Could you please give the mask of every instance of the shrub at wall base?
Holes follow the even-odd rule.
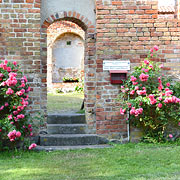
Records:
[[[6,60],[3,62],[0,61],[0,150],[7,149],[14,149],[12,148],[23,146],[25,141],[27,137],[32,136],[32,125],[28,123],[28,116],[26,113],[26,108],[28,105],[28,93],[30,90],[30,88],[27,83],[27,79],[26,76],[23,76],[21,70],[20,72],[19,67],[16,62],[9,62]]]
[[[149,60],[154,57],[158,51],[158,47],[154,46],[150,51],[147,58],[144,61],[141,66],[135,67],[135,71],[131,73],[128,79],[121,88],[121,92],[120,96],[123,100],[123,108],[120,109],[120,113],[123,115],[127,113],[129,114],[129,118],[126,120],[132,125],[136,127],[141,129],[143,133],[143,140],[153,142],[162,142],[168,139],[172,139],[176,135],[170,132],[168,128],[169,126],[176,127],[180,126],[180,99],[173,94],[173,85],[169,82],[172,82],[164,76],[161,72],[163,65]]]

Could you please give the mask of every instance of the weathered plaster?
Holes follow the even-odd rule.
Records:
[[[74,12],[74,11],[79,13],[90,20],[95,27],[96,14],[95,16],[95,4],[94,0],[58,0],[43,0],[41,6],[41,25],[45,20],[45,19],[52,15],[53,14],[59,12],[67,11],[71,11]]]

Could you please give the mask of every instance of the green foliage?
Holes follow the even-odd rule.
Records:
[[[75,91],[79,93],[84,93],[84,79],[83,77],[80,83],[77,83],[79,84],[75,87]]]
[[[155,47],[149,54],[147,59],[143,62],[141,66],[135,67],[135,70],[130,75],[127,80],[121,88],[121,94],[120,96],[123,101],[123,110],[121,107],[120,111],[123,116],[126,112],[130,114],[128,121],[134,126],[139,128],[143,131],[144,137],[144,141],[153,142],[159,142],[164,141],[168,139],[172,139],[174,135],[173,133],[167,134],[168,126],[177,127],[180,125],[180,99],[173,94],[173,89],[178,96],[180,84],[178,84],[175,86],[171,85],[170,80],[165,77],[161,72],[162,65],[161,64],[150,61],[150,57],[154,56],[157,50]]]
[[[180,82],[176,82],[172,88],[173,88],[174,95],[179,98],[180,98]]]
[[[63,77],[63,82],[79,82],[79,78],[67,77]]]

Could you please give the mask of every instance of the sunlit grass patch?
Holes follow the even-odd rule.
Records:
[[[67,93],[57,94],[53,94],[49,93],[48,96],[48,100],[47,109],[49,114],[59,113],[70,112],[76,112],[80,110],[84,97],[84,94],[74,92],[72,93]]]

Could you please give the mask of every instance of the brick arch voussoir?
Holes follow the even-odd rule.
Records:
[[[53,22],[63,19],[61,20],[66,20],[71,21],[75,23],[81,27],[82,27],[82,29],[86,31],[86,30],[91,29],[95,29],[95,27],[93,26],[91,21],[86,17],[85,17],[79,13],[74,11],[61,11],[63,12],[58,12],[51,15],[47,18],[46,18],[41,27],[41,28],[45,28],[46,30]]]

